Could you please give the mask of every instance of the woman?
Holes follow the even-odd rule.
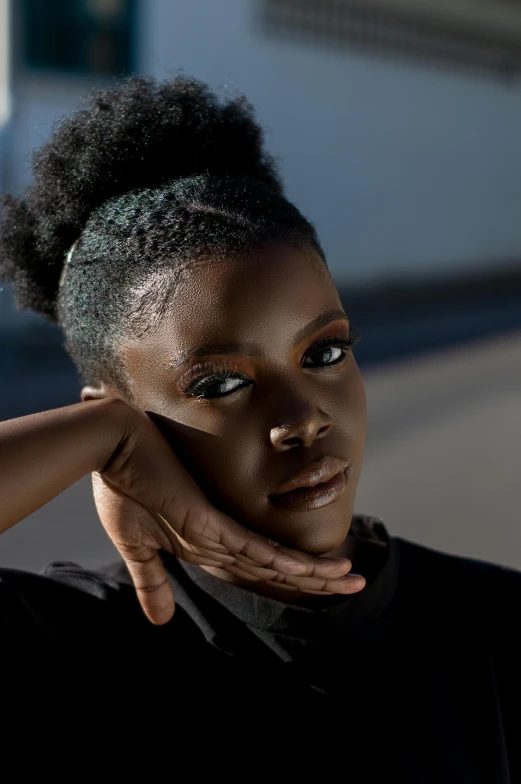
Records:
[[[216,755],[243,780],[287,770],[297,776],[342,773],[353,781],[508,782],[519,777],[517,700],[520,692],[513,622],[521,590],[519,571],[440,553],[389,535],[381,519],[353,512],[366,435],[366,403],[362,380],[352,349],[360,335],[343,309],[313,226],[283,197],[282,184],[245,98],[221,102],[200,82],[182,77],[165,84],[134,76],[110,90],[93,94],[88,106],[64,121],[34,159],[34,183],[22,200],[4,197],[0,237],[3,278],[13,283],[19,306],[38,311],[62,326],[67,349],[82,377],[82,403],[1,423],[0,432],[1,529],[5,531],[89,472],[101,521],[122,559],[96,572],[56,561],[41,576],[2,568],[0,590],[4,691],[14,705],[43,693],[65,727],[71,701],[90,719],[110,693],[122,725],[139,726],[139,737],[155,743],[169,718],[163,739],[197,760],[198,771],[215,772]]]

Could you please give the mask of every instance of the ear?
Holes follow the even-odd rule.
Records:
[[[102,399],[106,397],[122,397],[116,390],[102,382],[97,386],[86,386],[81,389],[81,398],[82,402],[95,399]]]

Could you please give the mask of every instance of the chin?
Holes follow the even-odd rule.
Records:
[[[231,517],[252,530],[287,547],[316,556],[328,554],[333,550],[341,548],[349,532],[352,516],[352,504],[331,504],[322,508],[303,512],[295,510],[285,511],[269,508],[260,510],[255,508],[246,508],[238,509],[236,505],[231,503],[215,503],[216,507]],[[342,552],[337,556],[342,558]]]
[[[335,550],[341,548],[348,534],[348,530],[343,529],[341,534],[336,533],[335,535],[327,538],[318,536],[316,531],[310,531],[308,536],[301,533],[293,537],[278,537],[272,533],[271,536],[284,545],[316,556],[328,554]],[[340,553],[337,557],[342,557]]]
[[[329,544],[321,546],[316,546],[304,547],[302,546],[298,548],[311,555],[318,556],[323,556],[327,555],[331,557],[342,557],[342,552],[335,552],[343,545],[345,537],[341,542],[336,542],[331,545]]]
[[[330,554],[332,550],[337,550],[343,546],[350,529],[352,514],[352,508],[336,509],[334,515],[327,514],[327,506],[318,513],[306,513],[298,520],[292,520],[291,531],[287,527],[284,532],[280,528],[278,534],[270,534],[273,538],[288,546],[316,556]],[[337,557],[343,557],[340,552]]]

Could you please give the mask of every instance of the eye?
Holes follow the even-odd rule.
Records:
[[[230,368],[220,369],[216,369],[214,365],[203,365],[194,366],[193,371],[199,373],[204,370],[212,370],[211,374],[204,376],[200,376],[191,383],[183,390],[186,395],[196,398],[207,399],[226,396],[252,383],[250,379],[238,372]]]
[[[325,367],[336,364],[342,361],[346,355],[349,344],[347,340],[333,339],[329,339],[314,346],[312,351],[307,354],[302,366],[305,367]],[[311,357],[311,363],[308,361]]]
[[[308,351],[302,366],[307,367],[325,368],[340,363],[345,357],[349,351],[350,347],[358,343],[361,337],[361,332],[355,327],[351,327],[348,339],[332,338],[327,338],[313,345]],[[311,364],[306,364],[306,359],[312,357]]]
[[[222,398],[230,395],[252,384],[251,379],[236,370],[233,366],[219,369],[213,364],[207,362],[198,364],[192,367],[190,374],[191,379],[197,374],[197,378],[183,386],[183,393],[189,397],[203,399]],[[339,363],[343,360],[351,347],[360,341],[361,333],[356,327],[351,327],[349,337],[345,339],[334,337],[327,338],[314,344],[306,353],[302,367],[309,368],[326,368]],[[311,364],[306,363],[311,357]],[[201,375],[206,371],[208,375]]]

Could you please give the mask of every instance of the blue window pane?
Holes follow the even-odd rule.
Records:
[[[23,0],[23,23],[25,43],[25,61],[28,68],[120,75],[133,71],[133,59],[136,0]]]

